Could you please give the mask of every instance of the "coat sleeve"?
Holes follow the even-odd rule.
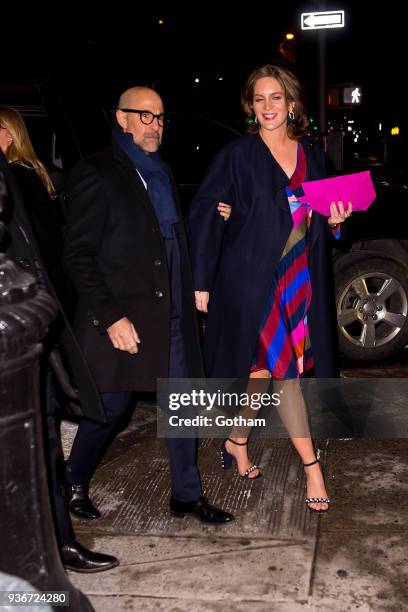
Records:
[[[113,323],[126,316],[111,291],[98,264],[98,255],[107,225],[109,214],[109,202],[103,191],[103,185],[99,176],[89,162],[82,161],[74,169],[69,177],[67,191],[67,223],[64,250],[64,266],[76,289],[80,300],[84,301],[92,314],[99,323],[98,329],[102,332]]]
[[[347,226],[347,220],[336,227],[337,228],[331,228],[326,221],[326,235],[327,239],[331,242],[338,242],[343,240],[346,232]],[[316,151],[318,158],[319,169],[320,178],[326,178],[328,174],[327,163],[327,156],[322,147],[319,143],[315,143]]]
[[[190,244],[193,276],[195,290],[212,292],[213,288],[225,230],[227,223],[216,209],[220,201],[232,205],[232,215],[234,210],[235,192],[235,187],[232,156],[229,147],[219,153],[210,167],[193,200],[187,221]]]

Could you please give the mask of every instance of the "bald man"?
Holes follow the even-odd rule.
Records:
[[[74,328],[101,394],[107,417],[107,424],[100,424],[84,419],[80,423],[67,465],[67,491],[71,511],[85,518],[96,519],[101,515],[88,496],[89,484],[101,456],[134,402],[136,392],[155,392],[157,378],[198,378],[203,376],[203,371],[186,239],[181,213],[173,180],[168,167],[161,160],[158,152],[162,139],[165,120],[163,103],[157,91],[144,87],[134,87],[121,94],[116,114],[117,124],[112,131],[112,147],[82,160],[73,170],[68,181],[68,221],[64,257],[65,267],[77,289],[78,303]],[[210,505],[203,496],[197,462],[197,439],[167,439],[170,461],[172,494],[170,500],[170,511],[176,516],[192,515],[203,522],[224,523],[233,519],[232,515]]]

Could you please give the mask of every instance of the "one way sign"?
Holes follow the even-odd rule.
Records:
[[[308,13],[301,13],[301,26],[302,30],[320,29],[327,28],[343,28],[345,24],[344,17],[344,10],[337,11],[318,12]]]

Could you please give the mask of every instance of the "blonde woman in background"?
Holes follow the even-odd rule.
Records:
[[[4,174],[13,205],[5,210],[11,214],[6,220],[10,243],[6,246],[9,256],[18,265],[35,276],[39,282],[57,302],[59,308],[57,319],[53,321],[45,339],[45,349],[41,359],[40,379],[42,396],[41,406],[45,406],[46,414],[44,420],[46,455],[48,461],[50,490],[56,533],[63,566],[73,571],[93,573],[113,568],[120,563],[115,557],[89,550],[76,541],[69,514],[67,505],[62,495],[57,476],[57,466],[59,458],[59,435],[58,430],[59,418],[56,413],[56,394],[59,390],[58,377],[54,375],[57,350],[64,348],[74,374],[79,373],[76,377],[82,410],[91,417],[98,419],[99,396],[89,375],[86,363],[79,349],[72,340],[73,336],[62,305],[65,291],[65,277],[61,265],[62,235],[55,190],[45,167],[36,155],[23,119],[18,111],[7,107],[0,107],[0,168]],[[54,363],[54,373],[50,370]]]
[[[65,300],[65,284],[64,277],[60,264],[62,260],[62,248],[61,219],[55,190],[50,177],[43,163],[38,159],[30,139],[23,117],[17,110],[7,107],[0,107],[0,147],[9,164],[9,168],[15,179],[23,197],[25,211],[28,216],[48,274],[60,299]]]

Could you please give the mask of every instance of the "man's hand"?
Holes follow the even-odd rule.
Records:
[[[125,317],[117,321],[107,328],[107,331],[114,348],[134,354],[138,353],[138,343],[141,342],[134,326],[127,317]]]
[[[195,296],[196,308],[200,311],[206,313],[208,312],[209,292],[205,291],[195,291]]]

